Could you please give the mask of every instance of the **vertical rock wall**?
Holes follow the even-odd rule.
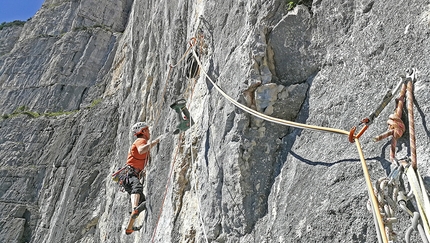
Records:
[[[426,1],[306,1],[294,8],[285,1],[242,1],[221,3],[212,1],[107,1],[85,0],[61,1],[47,0],[33,18],[23,26],[0,30],[0,159],[0,209],[0,241],[11,242],[371,242],[377,242],[372,215],[366,209],[368,196],[357,151],[345,136],[291,128],[255,118],[235,107],[215,89],[202,70],[195,78],[186,78],[187,56],[183,56],[192,37],[196,37],[199,56],[205,72],[232,98],[264,114],[293,121],[348,130],[375,109],[388,89],[395,85],[408,67],[415,67],[418,71],[415,93],[418,165],[425,182],[429,182],[427,117],[429,112],[428,60],[429,6]],[[124,233],[130,208],[129,199],[110,179],[110,173],[123,166],[132,138],[128,128],[138,120],[150,123],[152,136],[166,135],[160,145],[153,149],[145,180],[148,211],[138,219],[144,227],[128,237]],[[389,171],[389,141],[374,143],[371,138],[386,130],[386,119],[395,106],[392,101],[361,139],[373,182]],[[180,135],[174,135],[176,115],[169,105],[179,98],[186,99],[195,125]],[[404,215],[395,228],[401,236],[410,222]],[[399,142],[399,154],[408,154],[407,133]]]

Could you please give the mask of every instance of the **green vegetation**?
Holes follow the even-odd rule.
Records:
[[[59,2],[61,3],[49,4],[44,5],[46,4],[42,5],[47,9],[55,8],[56,7],[61,5],[63,3]]]
[[[86,31],[88,28],[85,26],[78,26],[80,27],[76,27],[72,30],[75,31]]]
[[[31,118],[37,118],[41,116],[52,117],[54,117],[64,115],[69,115],[74,113],[78,111],[79,110],[69,111],[64,111],[50,112],[39,114],[41,113],[31,111],[25,106],[19,106],[15,111],[10,114],[6,114],[2,115],[2,119],[4,120],[10,118],[16,117],[20,115],[26,115],[30,117]]]
[[[40,114],[36,112],[29,111],[27,106],[20,106],[12,113],[8,115],[8,114],[2,116],[4,120],[5,119],[15,117],[19,115],[24,114],[29,116],[33,118],[36,118],[40,116]]]
[[[54,117],[64,115],[70,115],[78,111],[79,110],[75,110],[73,111],[62,111],[52,112],[44,113],[43,115],[47,117]]]
[[[298,1],[289,1],[287,0],[286,3],[287,11],[290,11],[294,9],[298,3]]]
[[[291,11],[292,10],[298,5],[302,5],[306,6],[310,11],[311,9],[313,0],[285,0],[285,3],[287,11]]]
[[[41,116],[51,117],[55,117],[63,115],[70,115],[79,111],[80,110],[66,111],[60,111],[52,112],[40,113],[29,110],[29,108],[25,106],[19,106],[15,111],[10,114],[5,114],[0,117],[4,120],[10,118],[16,117],[20,115],[26,115],[30,117],[31,118],[37,118]],[[96,106],[100,103],[102,102],[102,98],[98,98],[98,99],[93,100],[91,104],[87,109],[90,109]]]
[[[0,30],[2,30],[4,28],[14,26],[23,26],[26,22],[27,21],[14,20],[16,21],[8,22],[4,22],[0,24]]]
[[[84,31],[91,30],[95,29],[100,28],[104,30],[109,32],[113,32],[111,28],[105,25],[100,24],[96,24],[92,26],[82,26],[76,27],[72,30],[75,31]]]
[[[89,108],[93,108],[94,107],[103,101],[102,100],[100,97],[99,99],[93,100],[90,106],[89,107]]]

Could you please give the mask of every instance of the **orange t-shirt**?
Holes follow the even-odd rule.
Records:
[[[138,149],[139,146],[146,145],[148,140],[141,138],[138,139],[136,139],[134,143],[133,143],[129,152],[128,155],[127,163],[126,164],[131,166],[135,169],[140,171],[143,170],[146,164],[149,157],[149,152],[141,154],[139,154]]]

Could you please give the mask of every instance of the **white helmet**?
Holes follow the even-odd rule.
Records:
[[[131,129],[131,131],[134,135],[135,134],[139,132],[144,128],[146,128],[149,126],[145,123],[143,122],[139,122],[135,124],[134,124]]]

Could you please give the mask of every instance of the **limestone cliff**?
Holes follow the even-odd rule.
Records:
[[[395,86],[408,67],[416,68],[418,77],[415,87],[415,121],[418,167],[426,183],[430,183],[430,134],[428,124],[430,107],[429,66],[430,2],[422,0],[375,1],[369,0],[299,1],[298,6],[289,1],[220,1],[46,0],[41,9],[23,26],[0,29],[0,130],[0,242],[277,242],[377,242],[374,218],[366,207],[369,197],[356,147],[343,135],[287,127],[256,118],[237,108],[217,91],[203,71],[235,100],[269,116],[303,123],[348,130],[375,109],[387,91]],[[129,199],[109,177],[112,172],[123,166],[131,143],[130,126],[139,120],[150,123],[153,138],[165,134],[159,146],[153,149],[145,180],[148,211],[138,219],[145,224],[140,231],[126,237],[124,230],[128,219]],[[389,173],[389,139],[376,143],[371,138],[387,130],[386,120],[396,106],[393,100],[360,139],[373,183]],[[175,135],[176,113],[168,106],[181,97],[186,99],[195,124],[180,135]],[[195,49],[203,66],[198,75],[190,79],[185,71],[190,67],[188,47],[192,38],[196,38]],[[400,242],[411,222],[404,214],[394,227]],[[398,154],[409,155],[409,141],[407,132],[398,142]],[[416,233],[411,240],[420,242]]]

